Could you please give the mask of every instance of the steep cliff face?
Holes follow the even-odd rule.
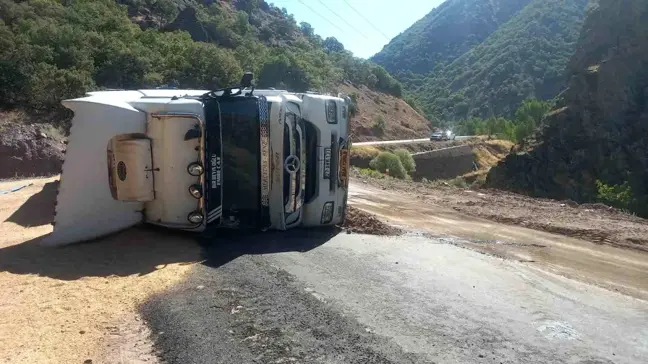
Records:
[[[569,87],[560,97],[558,107],[546,117],[544,125],[533,140],[520,147],[490,171],[485,185],[541,196],[572,199],[578,201],[591,201],[600,198],[597,181],[613,186],[628,184],[630,195],[626,207],[644,216],[648,216],[648,3],[644,0],[601,0],[590,11],[582,32],[577,50],[570,61],[567,75],[570,79]]]

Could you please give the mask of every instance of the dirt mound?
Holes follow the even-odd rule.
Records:
[[[0,114],[0,179],[7,178],[42,176],[47,176],[60,173],[65,151],[65,145],[62,139],[55,129],[47,124],[28,125],[6,121],[7,114]]]
[[[345,93],[356,100],[357,114],[351,117],[351,123],[350,130],[354,141],[359,142],[365,141],[409,139],[424,138],[429,136],[431,122],[415,110],[403,100],[393,96],[371,90],[364,86],[358,88],[347,84],[339,86],[339,91]]]
[[[371,214],[350,206],[347,206],[347,216],[344,225],[342,226],[347,232],[352,233],[379,235],[387,236],[392,235],[398,235],[402,233],[402,231],[394,226],[388,225]]]

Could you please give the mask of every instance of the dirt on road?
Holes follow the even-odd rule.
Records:
[[[410,187],[406,189],[398,182],[388,188],[389,181],[367,181],[355,179],[350,188],[349,204],[396,224],[409,231],[418,230],[443,242],[467,248],[498,257],[530,264],[534,267],[643,299],[648,301],[648,255],[643,244],[629,244],[623,239],[640,239],[648,236],[648,227],[643,220],[601,207],[570,207],[566,204],[544,200],[537,200],[491,191],[490,194],[453,188],[438,188],[434,189]],[[578,212],[565,212],[573,209]]]
[[[419,183],[391,178],[379,179],[369,177],[355,173],[356,185],[374,186],[380,190],[403,192],[416,201],[432,204],[465,214],[507,224],[564,235],[589,241],[598,244],[613,246],[648,252],[648,220],[631,215],[617,209],[600,204],[578,204],[572,201],[560,201],[530,197],[498,190],[458,188],[443,182]]]
[[[349,233],[355,233],[375,235],[397,235],[403,233],[403,231],[377,218],[374,215],[358,209],[352,206],[348,206],[346,219],[342,227]]]
[[[56,178],[38,179],[0,182],[0,191],[7,191],[19,187],[26,186],[14,192],[0,194],[0,344],[0,363],[91,363],[155,363],[157,359],[148,338],[148,329],[139,317],[137,306],[152,294],[160,292],[182,280],[194,264],[201,260],[199,246],[185,236],[136,228],[91,243],[59,248],[47,248],[39,245],[40,239],[52,231],[51,222],[58,182]]]

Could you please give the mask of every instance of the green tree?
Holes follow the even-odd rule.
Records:
[[[399,157],[392,153],[386,152],[382,152],[370,162],[370,167],[382,173],[387,173],[391,176],[401,179],[407,178],[407,173]]]
[[[400,160],[405,170],[408,174],[410,174],[416,170],[416,164],[414,159],[412,155],[407,149],[401,148],[396,150],[395,149],[394,153]]]
[[[324,50],[327,52],[341,52],[345,49],[342,43],[341,43],[334,37],[328,37],[324,40],[323,44]]]

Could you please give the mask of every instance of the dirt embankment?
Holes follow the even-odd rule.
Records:
[[[65,140],[60,131],[50,124],[24,124],[28,117],[22,113],[14,111],[15,112],[0,112],[0,179],[21,177],[50,176],[60,173],[66,145],[64,144]]]
[[[354,179],[359,182],[377,186],[385,190],[407,192],[411,197],[429,204],[433,204],[449,208],[462,213],[504,223],[578,238],[599,244],[603,244],[648,252],[648,221],[601,204],[578,204],[572,201],[562,201],[530,197],[513,193],[490,189],[482,189],[474,190],[454,187],[443,183],[422,183],[399,180],[392,178],[377,179],[355,174]]]
[[[431,123],[403,100],[390,95],[373,91],[364,86],[357,88],[347,84],[339,86],[339,91],[349,95],[353,95],[356,101],[357,114],[351,117],[351,123],[350,130],[353,140],[357,142],[365,141],[411,139],[429,137]]]

